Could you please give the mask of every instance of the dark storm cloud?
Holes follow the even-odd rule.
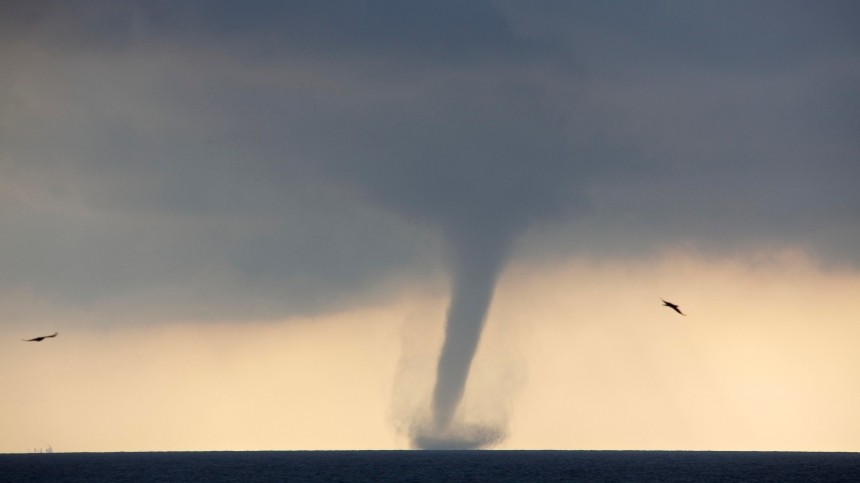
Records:
[[[207,317],[256,310],[269,315],[337,309],[372,295],[375,284],[421,273],[438,262],[441,239],[450,246],[486,246],[507,256],[520,236],[537,222],[556,227],[554,239],[533,245],[546,249],[608,253],[645,250],[682,241],[732,251],[759,243],[800,244],[838,263],[860,263],[860,196],[855,185],[860,176],[860,112],[857,7],[850,2],[787,2],[779,5],[693,2],[5,2],[0,23],[0,51],[7,67],[0,75],[0,128],[2,291],[29,290],[75,305],[122,299],[153,302],[178,292],[164,310]],[[463,254],[450,247],[452,264]]]
[[[846,248],[856,240],[860,200],[850,180],[859,177],[857,129],[860,110],[856,87],[860,38],[851,24],[860,16],[857,6],[849,2],[788,2],[777,8],[767,4],[682,2],[563,4],[553,11],[517,1],[503,4],[518,32],[566,43],[574,51],[587,73],[578,84],[580,96],[566,107],[573,115],[579,136],[598,138],[620,149],[627,160],[613,159],[598,147],[597,156],[608,162],[585,188],[593,212],[574,221],[570,237],[561,242],[606,249],[636,250],[662,243],[691,242],[720,250],[739,249],[751,243],[801,244],[829,260],[857,265],[860,251]]]

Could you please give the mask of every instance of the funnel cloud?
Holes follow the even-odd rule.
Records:
[[[463,396],[472,361],[476,352],[495,286],[496,279],[503,261],[503,248],[499,246],[485,246],[461,242],[455,248],[455,265],[453,269],[452,294],[447,316],[444,341],[437,367],[437,374],[433,396],[433,428],[437,434],[449,436],[433,438],[425,435],[414,438],[415,445],[427,448],[438,447],[448,441],[458,440],[467,446],[474,446],[479,441],[500,439],[497,433],[491,438],[477,437],[459,439],[448,432],[459,403]],[[474,442],[466,444],[466,439]]]

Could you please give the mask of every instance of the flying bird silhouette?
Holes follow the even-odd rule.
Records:
[[[663,305],[671,308],[679,314],[684,316],[687,314],[685,314],[680,310],[678,305],[675,304],[661,299],[663,303]]]
[[[39,342],[47,338],[52,338],[57,336],[59,332],[55,332],[55,333],[50,335],[37,337],[30,339],[23,340],[23,341],[32,342],[32,341]]]

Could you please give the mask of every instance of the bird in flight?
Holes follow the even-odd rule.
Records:
[[[675,304],[661,299],[663,303],[663,305],[671,308],[681,315],[686,315],[679,309],[678,305]]]
[[[59,332],[55,332],[55,333],[50,335],[37,337],[30,339],[26,339],[22,341],[33,342],[31,341],[40,342],[47,338],[52,338],[57,336]]]

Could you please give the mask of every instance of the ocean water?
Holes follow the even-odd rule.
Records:
[[[265,482],[274,481],[297,482],[311,481],[330,482],[707,482],[835,482],[860,483],[860,453],[735,452],[617,451],[303,451],[271,452],[58,453],[50,454],[0,454],[0,482]]]

